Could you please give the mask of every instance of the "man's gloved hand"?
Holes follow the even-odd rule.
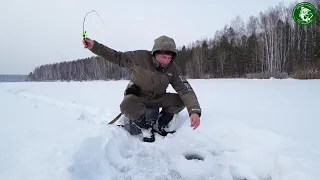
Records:
[[[132,94],[138,96],[140,96],[140,87],[134,84],[135,85],[133,85],[126,89],[125,94],[127,95]]]

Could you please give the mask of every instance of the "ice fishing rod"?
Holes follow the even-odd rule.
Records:
[[[87,38],[87,32],[85,30],[85,24],[86,16],[91,13],[94,12],[97,14],[100,19],[105,25],[107,27],[106,23],[103,21],[97,11],[93,10],[90,10],[92,11],[87,12],[85,16],[84,17],[83,24],[83,28],[82,35],[83,39]]]
[[[95,12],[103,23],[105,23],[103,24],[107,27],[106,23],[103,21],[97,11],[93,10],[92,10],[88,12],[87,12],[85,16],[84,15],[83,26],[82,37],[83,39],[87,38],[87,32],[85,30],[85,22],[87,15],[93,12]],[[118,120],[123,114],[124,113],[119,113],[115,118],[108,123],[108,124],[112,124]]]

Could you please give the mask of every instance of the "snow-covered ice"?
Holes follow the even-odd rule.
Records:
[[[156,135],[156,143],[143,143],[136,138],[131,136],[119,127],[107,124],[119,113],[119,107],[127,81],[59,82],[44,82],[0,83],[0,179],[7,180],[57,180],[77,180],[84,179],[88,180],[141,179],[181,179],[194,180],[198,179],[225,180],[241,179],[256,180],[297,180],[318,179],[320,163],[320,103],[320,80],[275,80],[214,79],[216,80],[189,80],[196,92],[203,111],[199,128],[192,131],[186,110],[177,115],[171,124],[173,128],[180,127],[176,133],[165,138]],[[205,160],[187,160],[184,155],[196,154]],[[171,86],[168,91],[174,92]]]

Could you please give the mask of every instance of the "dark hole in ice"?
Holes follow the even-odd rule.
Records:
[[[188,160],[198,160],[203,161],[204,159],[204,157],[198,154],[194,153],[188,153],[184,154],[184,157]]]

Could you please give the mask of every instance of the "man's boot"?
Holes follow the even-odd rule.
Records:
[[[170,133],[171,134],[176,132],[174,131],[169,131],[165,129],[168,128],[168,125],[173,118],[174,116],[174,114],[169,113],[163,110],[162,110],[159,115],[157,122],[155,123],[153,127],[154,131],[155,131],[159,134],[163,136],[165,136]]]
[[[146,121],[146,116],[144,115],[137,121],[133,121],[141,131],[142,133],[144,143],[145,142],[154,142],[155,140],[155,138],[154,133],[153,133],[151,124]]]

